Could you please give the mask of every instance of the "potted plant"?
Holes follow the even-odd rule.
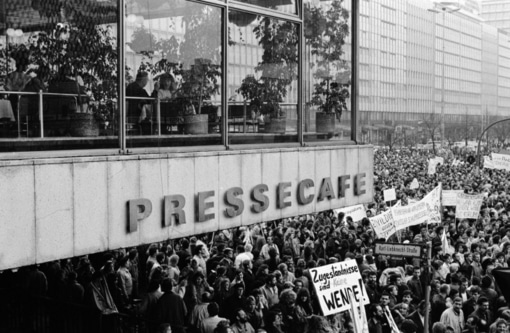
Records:
[[[82,95],[78,87],[78,109],[74,112],[68,114],[68,121],[67,128],[60,132],[64,134],[68,133],[73,136],[95,136],[99,134],[96,102],[104,104],[101,108],[102,117],[114,120],[113,109],[105,106],[110,102],[117,99],[116,75],[117,65],[117,51],[114,38],[108,27],[98,27],[91,29],[76,22],[72,21],[65,24],[55,24],[52,28],[34,35],[28,43],[29,54],[31,63],[40,67],[49,66],[50,72],[47,78],[49,82],[58,81],[58,71],[65,66],[71,66],[76,82],[84,85],[88,93]],[[85,100],[91,100],[90,104],[85,104]],[[83,83],[77,79],[82,78]]]
[[[284,133],[286,128],[286,112],[282,108],[281,104],[287,95],[289,86],[297,77],[298,51],[298,35],[295,24],[266,17],[261,19],[257,27],[254,28],[254,33],[263,49],[262,59],[255,68],[258,78],[253,75],[249,75],[245,77],[237,91],[256,110],[263,116],[265,125],[264,126],[266,132],[275,133]]]
[[[325,9],[321,6],[313,6],[309,4],[305,7],[305,37],[311,48],[311,54],[317,56],[316,67],[313,76],[318,81],[313,85],[312,97],[308,105],[317,106],[320,112],[316,112],[316,133],[333,133],[335,129],[335,118],[340,121],[343,110],[347,110],[346,100],[349,98],[350,74],[347,63],[342,57],[344,53],[343,49],[344,41],[349,34],[348,21],[349,13],[342,5],[342,0],[331,1],[331,6]]]
[[[221,26],[218,20],[221,12],[213,6],[194,5],[190,7],[192,3],[187,3],[188,12],[182,14],[182,24],[185,28],[184,38],[180,39],[174,36],[156,41],[154,36],[145,31],[143,27],[137,30],[130,45],[139,46],[134,49],[137,53],[141,53],[144,59],[139,69],[151,72],[154,76],[163,73],[172,73],[180,84],[174,95],[176,104],[179,110],[178,121],[180,130],[186,134],[203,134],[208,132],[211,122],[217,123],[217,106],[213,105],[212,97],[220,92],[219,78],[221,77],[221,61],[221,43],[219,39],[211,38],[211,36],[220,36]],[[148,38],[152,40],[149,48],[145,42]],[[194,59],[193,63],[189,64],[190,59]]]
[[[189,70],[178,69],[174,72],[181,77],[182,83],[175,96],[184,102],[181,107],[181,111],[183,130],[185,134],[206,134],[209,130],[209,120],[217,115],[217,107],[211,103],[212,96],[219,93],[220,85],[219,87],[218,78],[221,74],[219,65],[213,65],[209,59],[195,59],[195,63]]]

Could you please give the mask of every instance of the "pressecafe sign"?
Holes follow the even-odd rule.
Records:
[[[379,255],[384,255],[394,257],[404,257],[421,258],[423,246],[414,244],[388,243],[375,243],[375,247],[374,252]]]
[[[366,203],[373,202],[373,147],[360,145],[345,146],[277,148],[230,151],[143,154],[122,156],[97,156],[40,160],[28,160],[0,162],[0,198],[2,202],[0,213],[0,270],[155,242],[284,218]]]

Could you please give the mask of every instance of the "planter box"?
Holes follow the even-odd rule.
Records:
[[[275,133],[284,134],[286,130],[286,117],[281,117],[283,118],[271,118],[269,122],[265,122],[264,127],[266,133]]]
[[[198,114],[196,115],[188,115],[183,117],[184,121],[183,126],[184,134],[208,134],[208,130],[209,114]]]
[[[319,133],[334,133],[335,129],[336,114],[334,113],[317,112],[316,115],[316,132]]]

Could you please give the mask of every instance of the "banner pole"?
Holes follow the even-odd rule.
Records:
[[[427,263],[425,272],[426,274],[424,279],[426,283],[425,290],[425,302],[426,308],[424,318],[424,332],[428,333],[429,331],[430,305],[430,294],[431,290],[430,281],[430,270],[432,251],[432,242],[428,241],[430,242],[427,242]]]

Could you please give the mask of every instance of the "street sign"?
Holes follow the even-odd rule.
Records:
[[[387,243],[375,243],[375,254],[388,256],[395,257],[404,257],[421,258],[422,254],[422,245],[414,244]]]

